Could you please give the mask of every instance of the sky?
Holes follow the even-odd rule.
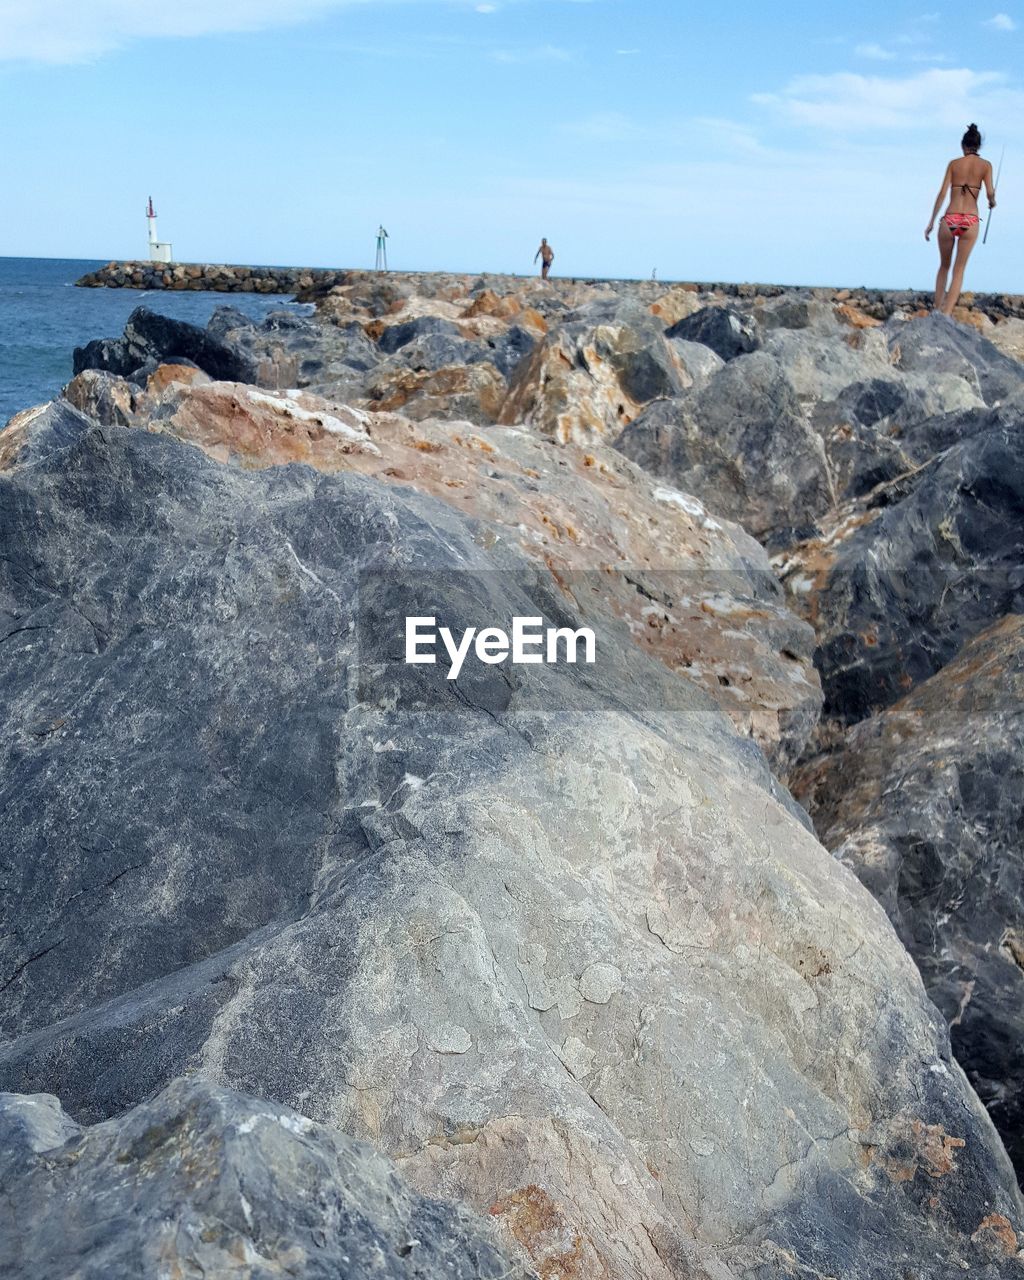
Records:
[[[1007,160],[988,244],[973,252],[968,288],[1024,292],[1024,0],[931,1],[695,0],[0,0],[0,255],[115,259],[146,256],[145,201],[151,193],[177,260],[349,267],[373,266],[377,225],[388,227],[390,264],[399,269],[529,272],[541,235],[552,241],[559,274],[915,288],[933,286],[937,254],[923,234],[942,176],[968,123],[978,122],[994,165],[1005,146]]]

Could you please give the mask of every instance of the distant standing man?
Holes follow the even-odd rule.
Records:
[[[539,257],[542,263],[541,272],[541,276],[544,280],[548,279],[551,266],[554,259],[554,253],[546,238],[542,238],[540,246],[535,256],[534,262],[536,263]]]

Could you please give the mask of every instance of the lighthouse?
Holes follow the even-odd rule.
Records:
[[[150,195],[147,207],[147,217],[150,260],[155,262],[170,263],[173,259],[171,242],[162,242],[158,239],[156,217],[156,212],[154,208],[152,197]]]

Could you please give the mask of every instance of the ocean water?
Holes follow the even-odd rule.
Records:
[[[119,336],[134,307],[141,305],[172,317],[204,325],[218,305],[233,305],[256,319],[289,303],[283,296],[73,288],[74,280],[104,264],[91,261],[0,257],[0,429],[15,412],[53,398],[72,375],[72,349],[94,338]]]

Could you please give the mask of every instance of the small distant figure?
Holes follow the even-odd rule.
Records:
[[[977,201],[983,185],[986,191],[989,208],[995,208],[996,200],[992,164],[979,155],[983,137],[973,122],[962,137],[962,157],[953,160],[948,164],[925,236],[926,241],[930,239],[939,210],[946,195],[950,194],[949,204],[940,222],[938,236],[940,263],[936,279],[934,306],[945,315],[951,315],[961,293],[966,265],[978,237],[980,226]],[[955,263],[953,259],[953,245],[957,245]],[[951,281],[949,275],[951,262],[953,266]]]
[[[541,261],[541,275],[542,279],[547,280],[549,276],[551,266],[555,256],[553,251],[546,238],[542,238],[541,244],[535,256],[534,262],[536,263],[539,257]]]

